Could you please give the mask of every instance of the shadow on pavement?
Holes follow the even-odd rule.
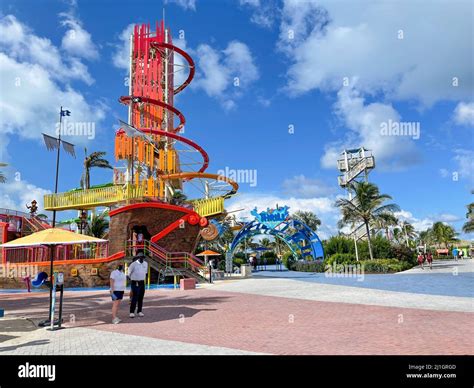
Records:
[[[16,345],[7,346],[3,347],[0,348],[0,352],[2,352],[16,350],[21,347],[31,346],[35,346],[46,345],[51,341],[47,340],[35,340],[33,341],[32,341]]]

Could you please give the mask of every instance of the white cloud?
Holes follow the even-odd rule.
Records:
[[[439,169],[439,173],[442,178],[446,178],[450,175],[448,170],[444,168],[440,168],[442,169]]]
[[[71,55],[88,59],[97,59],[99,56],[98,50],[92,40],[90,33],[84,29],[80,20],[73,16],[72,12],[68,13],[61,13],[60,16],[62,19],[61,24],[67,28],[68,28],[62,40],[62,48]]]
[[[338,100],[335,106],[336,112],[346,126],[350,131],[345,138],[326,145],[324,154],[321,159],[321,163],[324,168],[336,168],[336,161],[341,151],[345,148],[357,148],[364,146],[373,151],[378,166],[386,170],[399,170],[415,164],[419,162],[419,157],[412,139],[405,136],[384,136],[381,131],[381,124],[389,121],[400,122],[400,115],[391,104],[375,103],[365,104],[364,98],[353,88],[348,86],[341,89],[338,93]]]
[[[334,205],[334,198],[330,197],[306,198],[300,198],[292,196],[287,197],[269,194],[257,194],[243,193],[231,199],[226,206],[228,211],[243,209],[241,212],[235,213],[238,219],[241,218],[249,222],[253,217],[249,212],[256,207],[259,209],[274,208],[277,203],[280,207],[286,205],[290,207],[290,214],[299,210],[306,211],[312,211],[321,219],[322,224],[318,231],[319,237],[323,239],[328,237],[333,234],[337,233],[337,215],[339,211]]]
[[[0,134],[8,143],[8,137],[13,134],[25,139],[39,139],[42,132],[53,134],[55,130],[60,106],[67,107],[72,113],[70,120],[93,123],[98,131],[98,124],[105,116],[103,104],[90,102],[79,92],[71,87],[67,82],[70,78],[78,78],[89,84],[91,79],[87,72],[87,68],[77,59],[70,59],[68,65],[63,61],[61,52],[48,39],[37,37],[26,26],[10,15],[1,19],[0,24],[1,48],[0,55],[0,81],[2,88],[0,95]],[[86,135],[70,138],[75,144],[86,144],[89,140]]]
[[[471,183],[474,182],[474,150],[459,149],[454,150],[455,156],[453,158],[457,165],[457,171],[459,175],[459,178],[469,180]]]
[[[133,31],[134,24],[130,24],[126,27],[125,27],[119,35],[119,42],[116,46],[116,50],[113,54],[112,59],[113,65],[118,68],[123,69],[129,72],[130,60],[130,37]]]
[[[196,50],[197,56],[197,63],[200,75],[198,79],[194,83],[194,87],[203,89],[210,97],[217,97],[223,94],[225,90],[229,87],[230,79],[229,70],[222,62],[220,53],[207,44],[200,44]]]
[[[0,208],[5,208],[20,211],[27,212],[25,205],[30,203],[33,199],[38,202],[39,213],[44,213],[43,196],[51,193],[51,191],[41,188],[33,184],[23,180],[17,181],[9,176],[6,183],[0,185]]]
[[[282,183],[283,190],[287,195],[294,196],[300,198],[310,198],[332,194],[335,191],[334,188],[329,186],[323,182],[317,179],[312,179],[308,178],[301,174],[289,179],[284,180],[283,185]]]
[[[412,213],[406,210],[402,210],[393,214],[401,221],[406,221],[412,224],[416,231],[422,231],[426,230],[431,227],[436,222],[441,222],[449,224],[463,220],[463,218],[449,213],[444,213],[432,215],[421,219],[414,217]]]
[[[165,0],[165,4],[173,3],[177,5],[185,10],[191,10],[195,11],[196,9],[196,0]]]
[[[454,113],[454,120],[457,124],[474,126],[474,102],[469,103],[461,102],[456,106]]]
[[[244,7],[251,9],[252,13],[250,20],[255,24],[261,27],[269,29],[272,28],[275,22],[279,15],[280,9],[277,1],[273,0],[266,0],[263,2],[259,0],[240,0],[240,5]]]
[[[58,48],[48,39],[39,37],[33,34],[29,28],[20,22],[12,15],[7,15],[0,19],[0,50],[8,54],[8,56],[18,61],[25,62],[41,66],[52,76],[50,77],[63,82],[75,79],[83,81],[89,85],[94,82],[85,65],[77,58],[62,55]]]
[[[236,101],[259,77],[259,72],[249,47],[245,44],[236,40],[229,42],[225,50],[218,50],[207,44],[201,44],[195,49],[188,47],[185,39],[174,39],[173,44],[186,51],[192,56],[196,66],[196,74],[190,88],[203,90],[209,97],[216,98],[225,110],[232,110],[237,106]],[[129,55],[130,45],[129,38],[133,31],[133,24],[129,24],[119,35],[119,41],[113,54],[112,59],[114,66],[129,71]],[[176,65],[174,69],[175,73],[175,86],[181,84],[186,78],[188,74],[187,64],[179,54],[174,54],[174,60]]]
[[[426,107],[440,100],[465,100],[470,97],[474,88],[472,47],[473,43],[472,26],[472,7],[470,2],[440,2],[432,3],[403,1],[399,2],[376,2],[368,1],[353,3],[325,0],[285,0],[282,12],[279,47],[293,61],[288,72],[288,88],[294,95],[317,89],[328,91],[340,90],[344,77],[359,79],[358,88],[362,93],[372,93],[382,92],[387,96],[401,100],[416,100]],[[450,26],[441,31],[439,25]],[[404,39],[398,39],[401,30]]]
[[[58,111],[60,106],[67,107],[72,113],[70,120],[75,120],[83,122],[93,122],[97,129],[99,123],[105,116],[104,108],[100,105],[90,105],[83,95],[69,86],[62,88],[51,79],[51,73],[39,65],[18,62],[0,52],[0,79],[4,88],[0,96],[0,134],[4,135],[15,134],[22,138],[29,139],[39,138],[42,132],[53,133],[58,119]],[[83,144],[88,140],[86,136],[73,138],[75,143]]]
[[[246,44],[238,41],[230,41],[225,50],[219,51],[206,44],[200,44],[196,50],[197,66],[197,77],[194,83],[194,88],[203,90],[207,95],[218,99],[225,109],[233,109],[236,105],[235,101],[245,91],[247,91],[251,84],[259,78],[259,71],[255,64],[250,50]]]

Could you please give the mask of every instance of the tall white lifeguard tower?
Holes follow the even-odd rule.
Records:
[[[338,177],[338,185],[347,191],[349,201],[356,201],[353,191],[350,187],[350,183],[354,181],[363,181],[368,182],[368,175],[375,167],[375,160],[372,152],[364,147],[356,149],[347,149],[342,152],[340,158],[337,162],[338,170],[342,173]],[[357,242],[359,239],[366,238],[367,233],[363,223],[353,229],[350,235],[354,240],[356,256],[358,261],[359,258],[357,246]]]

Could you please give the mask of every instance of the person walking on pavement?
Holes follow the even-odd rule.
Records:
[[[112,306],[112,323],[117,324],[122,321],[117,317],[120,303],[123,298],[124,293],[126,285],[126,276],[123,271],[123,264],[119,264],[115,270],[111,272],[110,277],[110,292],[113,303]]]
[[[433,257],[431,252],[430,250],[427,254],[427,257],[426,257],[430,270],[432,269],[432,265]]]
[[[131,283],[132,299],[130,307],[130,318],[135,318],[135,311],[137,308],[137,315],[142,318],[144,315],[142,311],[144,295],[145,293],[145,280],[147,273],[148,269],[148,265],[146,261],[144,261],[145,256],[143,252],[139,252],[135,261],[129,266],[128,271],[128,275],[130,279]]]
[[[420,251],[417,258],[417,259],[419,266],[420,264],[421,269],[424,269],[423,266],[424,257],[422,253]]]

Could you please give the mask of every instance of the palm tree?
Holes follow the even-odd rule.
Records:
[[[398,219],[391,213],[386,212],[388,213],[382,213],[377,216],[374,223],[377,229],[386,231],[385,232],[385,236],[388,240],[392,239],[390,237],[390,232],[389,234],[390,227],[393,227],[398,225]]]
[[[473,202],[468,205],[467,204],[468,212],[465,217],[469,220],[464,224],[462,229],[464,233],[473,233],[474,231],[474,202]],[[474,194],[474,190],[472,190],[470,194]]]
[[[262,238],[262,241],[261,239],[260,244],[264,247],[269,248],[272,244],[272,243],[269,238]]]
[[[410,223],[406,221],[402,221],[400,224],[400,228],[405,238],[405,242],[408,248],[409,244],[409,240],[412,239],[416,238],[417,234],[414,227]]]
[[[427,230],[419,232],[418,236],[419,244],[422,245],[426,244],[428,246],[434,245],[433,244],[435,240],[432,229],[430,228],[427,229]]]
[[[293,214],[293,218],[298,220],[302,222],[308,226],[308,227],[314,231],[317,231],[319,225],[320,226],[321,225],[321,221],[317,216],[316,214],[310,211],[298,211]]]
[[[393,239],[400,245],[404,238],[402,230],[398,227],[397,227],[393,229]]]
[[[171,199],[171,204],[176,205],[178,206],[183,204],[187,199],[187,197],[183,192],[179,190],[175,190]]]
[[[442,222],[435,222],[432,227],[432,232],[435,239],[439,244],[444,244],[447,249],[449,244],[458,241],[456,237],[457,234],[452,226],[445,224]]]
[[[89,155],[87,155],[87,150],[85,147],[84,170],[83,174],[81,178],[81,188],[86,189],[90,189],[90,169],[95,167],[101,168],[114,169],[110,164],[104,157],[106,154],[106,152],[97,151],[93,152]]]
[[[336,202],[336,206],[340,207],[342,214],[342,222],[345,224],[362,222],[365,226],[367,236],[370,259],[373,260],[373,255],[371,241],[370,230],[369,226],[372,221],[375,221],[380,214],[387,213],[392,213],[399,210],[398,205],[394,204],[382,205],[385,201],[393,198],[386,194],[380,194],[379,189],[375,184],[367,182],[351,182],[349,186],[350,190],[354,191],[355,199],[351,200],[341,198]]]
[[[7,179],[6,179],[5,175],[1,172],[0,173],[0,183],[5,183]],[[4,163],[0,163],[0,167],[4,167],[8,165]]]
[[[99,238],[103,238],[107,231],[109,227],[109,221],[105,218],[108,216],[108,212],[105,212],[99,216],[95,217],[93,217],[90,223],[90,227],[88,228],[89,232],[89,234],[95,237]]]

